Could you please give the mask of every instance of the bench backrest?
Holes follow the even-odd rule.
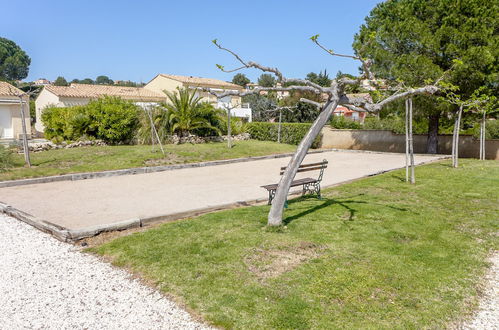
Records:
[[[305,164],[300,165],[297,171],[297,173],[310,171],[314,171],[318,170],[320,171],[319,176],[317,180],[318,181],[320,182],[322,180],[324,169],[327,168],[328,161],[324,159],[322,162],[315,163]],[[285,166],[286,167],[281,167],[280,171],[280,175],[283,175],[287,167]]]

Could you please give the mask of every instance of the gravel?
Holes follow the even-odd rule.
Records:
[[[52,237],[24,223],[4,215],[0,215],[0,329],[126,329],[200,329],[208,327],[197,322],[185,311],[156,291],[135,280],[125,271],[115,268],[93,256],[79,252],[77,247],[58,241]]]
[[[479,308],[474,317],[462,327],[465,329],[499,329],[499,251],[496,251],[489,260],[491,263],[491,267],[487,273],[485,278],[486,286],[480,301]]]

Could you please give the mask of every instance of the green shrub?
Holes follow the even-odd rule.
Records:
[[[0,145],[0,172],[3,172],[10,168],[14,165],[14,161],[12,152],[9,148]]]
[[[265,141],[277,141],[278,127],[278,123],[262,122],[253,122],[246,124],[247,130],[253,139]],[[312,124],[306,123],[282,123],[281,136],[281,142],[284,143],[298,145],[310,128]],[[322,141],[322,134],[319,134],[312,144],[312,148],[320,148]]]
[[[84,136],[92,136],[93,132],[91,126],[91,119],[88,113],[88,109],[84,106],[76,106],[74,107],[50,107],[43,110],[42,117],[42,121],[45,127],[44,133],[46,138],[51,139],[57,142],[76,140]]]
[[[499,120],[487,120],[486,123],[486,128],[485,139],[499,139]],[[473,136],[477,139],[479,139],[480,133],[480,123],[476,123],[473,127],[472,132]]]
[[[380,119],[376,117],[366,117],[362,125],[361,129],[369,129],[390,130],[398,134],[405,134],[405,121],[403,117],[388,117]],[[426,134],[428,130],[428,126],[427,121],[421,121],[413,120],[413,134]]]
[[[129,143],[133,138],[139,123],[139,107],[130,101],[124,100],[118,97],[109,97],[107,96],[91,102],[86,106],[91,121],[90,130],[95,133],[95,137],[111,144],[124,143]]]
[[[361,124],[358,122],[343,116],[332,116],[330,122],[331,127],[337,129],[361,129]]]
[[[105,97],[97,100],[92,101],[87,105],[83,106],[65,107],[50,107],[45,109],[42,114],[42,121],[45,127],[45,137],[53,140],[57,142],[66,141],[72,141],[84,138],[92,138],[101,139],[108,143],[114,144],[121,143],[129,143],[133,138],[139,122],[138,111],[138,106],[129,101],[126,101],[116,97]]]
[[[247,124],[242,118],[236,117],[231,117],[231,135],[237,135],[248,132],[247,131]],[[221,125],[219,126],[220,130],[223,135],[227,135],[228,133],[227,127],[228,129],[227,120],[227,116],[223,117],[220,118]]]

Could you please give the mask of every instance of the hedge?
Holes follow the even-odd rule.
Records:
[[[277,141],[278,129],[278,123],[262,122],[252,122],[247,124],[247,131],[253,139],[265,141]],[[298,145],[310,128],[312,124],[308,123],[282,123],[281,134],[281,142],[284,143]],[[320,148],[322,141],[322,132],[316,138],[312,144],[312,148]]]

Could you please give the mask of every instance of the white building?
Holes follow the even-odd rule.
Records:
[[[159,93],[164,91],[173,92],[177,90],[177,88],[190,88],[198,90],[198,96],[202,97],[202,101],[208,102],[214,105],[215,107],[227,110],[227,108],[231,108],[231,115],[238,117],[245,118],[249,121],[252,121],[252,113],[248,103],[243,104],[240,96],[228,96],[220,100],[218,100],[214,95],[200,90],[204,88],[208,88],[216,92],[231,91],[242,91],[245,89],[238,85],[220,80],[216,79],[187,76],[171,75],[163,74],[159,74],[143,87],[145,88]]]
[[[0,139],[22,139],[22,130],[21,109],[24,108],[25,121],[27,133],[29,138],[31,134],[29,107],[29,97],[26,95],[19,89],[5,82],[0,81]],[[22,104],[21,100],[20,96],[22,96]],[[24,107],[20,106],[24,104]]]

